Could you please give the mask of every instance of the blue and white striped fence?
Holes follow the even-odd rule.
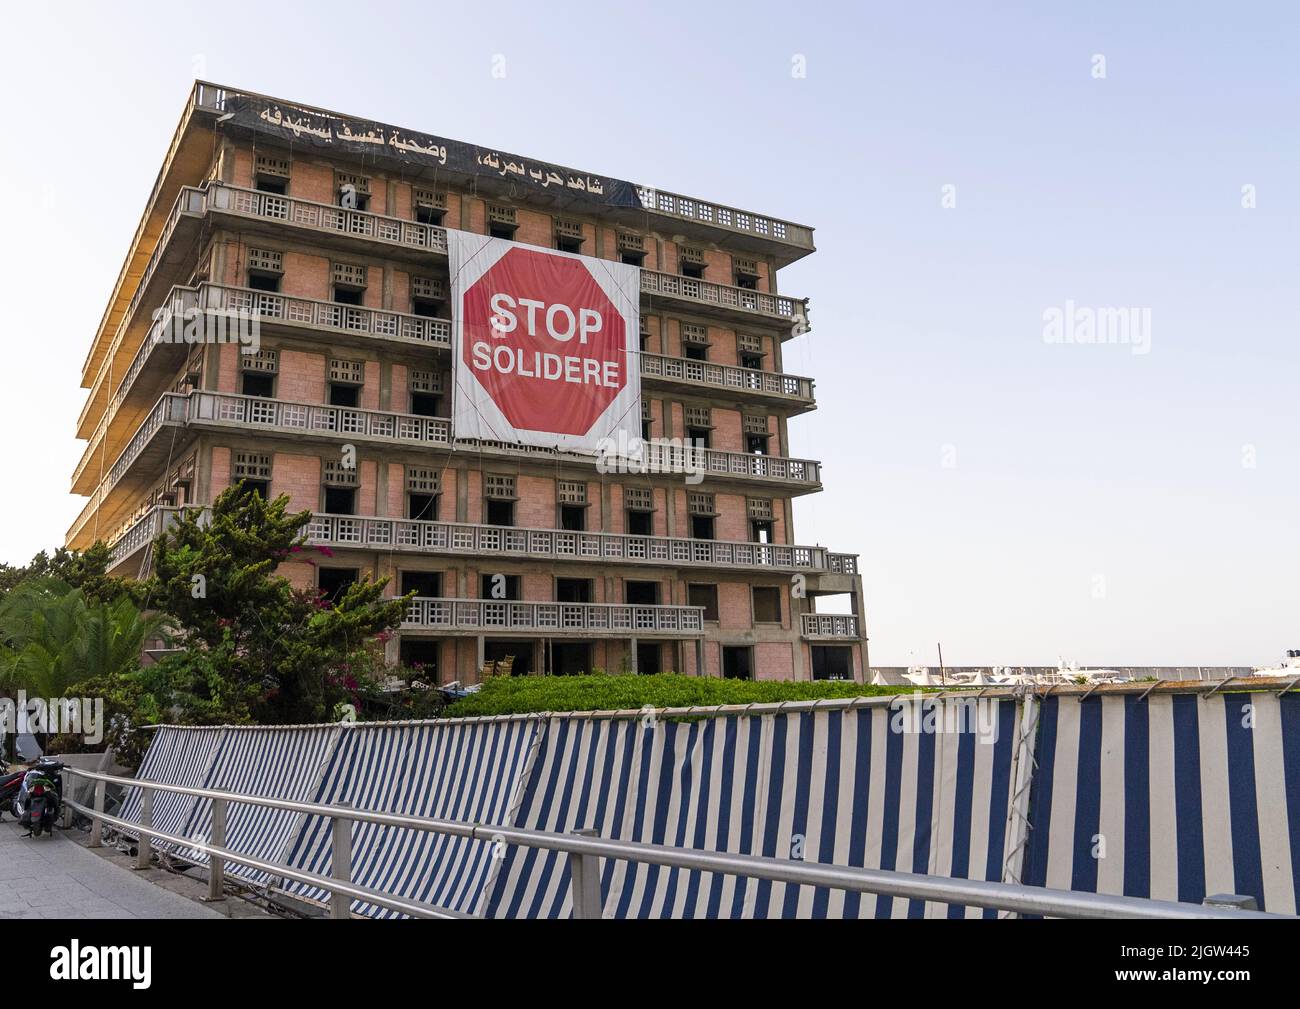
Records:
[[[583,713],[343,726],[160,728],[140,772],[153,780],[397,813],[557,832],[590,829],[604,838],[916,873],[1195,902],[1216,891],[1250,894],[1268,911],[1295,913],[1300,850],[1300,697],[1263,692],[1211,693],[1209,688],[1185,692],[1056,691],[1041,700],[1018,695],[875,698],[690,711],[690,719]],[[556,852],[359,822],[353,839],[352,878],[363,886],[485,917],[567,917],[572,913],[568,859]],[[849,917],[996,916],[992,911],[612,860],[601,863],[600,892],[606,917]],[[235,804],[227,826],[227,845],[311,873],[329,874],[330,828],[321,818]],[[159,793],[154,822],[202,842],[209,829],[207,803]],[[286,891],[321,902],[325,891],[290,882]],[[395,913],[357,900],[353,912],[378,917]],[[124,817],[138,815],[138,800],[129,795]],[[274,882],[245,869],[249,881]]]

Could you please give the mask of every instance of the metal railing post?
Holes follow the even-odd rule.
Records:
[[[151,863],[152,845],[152,837],[142,829],[138,837],[137,857],[134,869],[141,870],[149,868]],[[141,807],[141,824],[143,828],[149,829],[153,828],[153,791],[146,788],[142,790]]]
[[[96,814],[92,819],[89,846],[94,847],[102,847],[103,820],[99,814],[104,813],[106,798],[106,782],[99,778],[94,785],[94,791],[93,808]]]
[[[579,920],[597,920],[602,918],[603,908],[600,885],[599,861],[596,856],[571,852],[568,856],[571,878],[571,890],[573,910],[572,917]],[[587,828],[574,831],[575,835],[585,837],[598,837],[597,830]]]
[[[333,817],[332,824],[331,874],[334,880],[346,883],[352,883],[351,872],[352,820],[347,818]],[[330,918],[335,919],[349,919],[351,898],[332,890],[330,897]],[[349,803],[341,802],[336,806],[347,807]]]
[[[212,799],[211,804],[211,823],[209,843],[214,847],[225,847],[227,803],[226,799]],[[208,894],[205,899],[208,903],[225,899],[224,888],[225,860],[216,855],[210,855]]]

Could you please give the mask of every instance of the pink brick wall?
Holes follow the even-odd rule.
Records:
[[[301,352],[296,350],[282,349],[280,353],[279,374],[277,381],[277,395],[281,400],[319,404],[325,400],[326,359],[323,354]]]
[[[793,678],[794,672],[793,647],[789,642],[759,642],[754,647],[754,679],[769,680],[788,680]]]
[[[321,459],[316,456],[295,455],[287,453],[277,453],[275,457],[271,489],[272,498],[284,494],[290,495],[290,511],[308,510],[318,510],[320,506],[321,486]]]

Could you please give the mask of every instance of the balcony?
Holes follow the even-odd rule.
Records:
[[[769,322],[785,323],[791,328],[790,335],[799,335],[793,331],[797,328],[802,332],[807,323],[807,301],[653,270],[641,269],[641,293],[686,303],[697,311],[728,316],[737,313],[750,317],[757,317]]]
[[[683,221],[692,221],[738,233],[793,244],[809,251],[813,250],[813,237],[811,228],[660,190],[638,186],[638,196],[644,208]]]
[[[250,428],[292,435],[306,434],[422,445],[449,445],[451,441],[451,423],[448,419],[335,406],[294,402],[252,396],[207,392],[193,392],[188,395],[187,423],[193,426]]]
[[[710,390],[724,390],[743,394],[745,398],[763,398],[793,408],[795,413],[811,409],[814,405],[814,381],[809,378],[690,359],[642,352],[640,356],[642,380],[689,384]]]
[[[858,616],[847,614],[835,614],[805,613],[801,616],[801,635],[807,639],[855,640],[860,639]]]
[[[565,461],[586,467],[596,464],[596,456],[507,443],[452,439],[451,422],[446,419],[297,402],[225,393],[198,391],[182,396],[171,394],[163,399],[181,399],[183,406],[169,409],[168,420],[191,426],[220,427],[275,431],[286,434],[348,439],[359,438],[388,443],[449,446],[464,452]],[[819,488],[820,464],[816,461],[694,447],[675,441],[644,441],[644,456],[637,462],[638,472],[649,475],[752,480],[775,482],[808,490]],[[157,407],[146,423],[155,431]],[[111,472],[116,473],[124,462],[120,459]],[[142,428],[134,440],[148,436]]]
[[[611,217],[623,217],[631,224],[649,214],[668,218],[666,230],[689,230],[715,241],[723,231],[737,246],[753,248],[763,254],[773,254],[784,264],[814,250],[812,228],[788,221],[641,185],[635,185],[640,208],[606,208]],[[269,100],[287,111],[297,111],[302,115],[329,120],[345,118],[324,110],[302,106],[285,100],[198,81],[193,89],[187,113],[197,113],[210,122],[227,110],[227,97]],[[509,188],[511,184],[490,177],[478,179],[479,187],[490,193],[495,188]],[[386,131],[393,132],[395,127],[385,126]],[[385,151],[381,148],[377,153],[382,157]]]
[[[703,607],[688,606],[506,601],[416,597],[411,602],[400,628],[404,631],[425,631],[447,633],[506,633],[580,637],[599,636],[636,637],[698,637],[704,634]]]
[[[315,231],[324,236],[345,236],[373,241],[426,254],[432,253],[447,256],[447,230],[442,227],[291,197],[217,183],[209,183],[207,207],[213,212],[278,223]]]
[[[313,546],[439,556],[489,557],[526,560],[574,561],[593,564],[627,564],[731,570],[857,574],[858,555],[832,552],[823,547],[640,536],[598,532],[580,532],[392,518],[315,513],[305,531],[308,543]],[[109,539],[114,566],[149,544],[173,522],[177,507],[154,507],[131,521]]]
[[[820,547],[640,536],[599,532],[579,532],[404,519],[315,514],[307,530],[310,544],[340,549],[367,549],[441,555],[460,555],[585,562],[594,564],[625,563],[675,567],[694,567],[760,571],[825,571],[833,573],[856,573],[857,555],[832,553]]]
[[[447,232],[444,228],[326,204],[210,182],[207,191],[207,206],[215,213],[229,214],[245,219],[305,229],[322,236],[338,236],[382,243],[386,246],[445,256],[447,252]],[[725,315],[738,314],[791,324],[807,320],[807,301],[670,274],[641,269],[641,292],[687,302],[695,309]]]

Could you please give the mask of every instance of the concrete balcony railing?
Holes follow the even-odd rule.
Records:
[[[647,210],[701,223],[791,244],[810,250],[813,244],[812,230],[804,226],[739,210],[729,207],[638,185],[637,192],[643,207]]]
[[[806,638],[855,639],[860,638],[859,624],[857,616],[848,614],[833,614],[803,613],[801,617],[801,635]]]
[[[148,450],[155,464],[181,448],[174,437],[169,444],[154,441],[162,427],[231,428],[312,438],[323,437],[332,441],[362,439],[380,443],[419,446],[448,446],[468,452],[517,458],[523,456],[589,467],[597,465],[598,457],[508,443],[453,440],[449,419],[205,391],[166,394],[157,402],[92,493],[102,501]],[[731,479],[773,481],[798,490],[814,490],[820,485],[820,464],[816,461],[701,448],[674,441],[646,441],[632,471],[639,475],[663,475],[680,479]],[[615,459],[604,459],[610,469],[616,471]]]
[[[185,418],[189,424],[204,423],[330,436],[355,437],[414,444],[452,445],[465,451],[534,456],[594,465],[596,457],[504,443],[451,439],[451,422],[446,419],[286,401],[225,393],[191,392]],[[674,475],[697,473],[703,478],[751,478],[806,485],[820,483],[820,464],[815,461],[694,447],[673,441],[645,441],[641,464],[646,472]]]
[[[857,555],[831,552],[820,546],[775,545],[741,542],[493,526],[477,524],[315,513],[305,531],[311,546],[437,555],[531,559],[767,571],[798,571],[856,574],[858,567]],[[172,523],[178,508],[157,506],[129,522],[109,539],[115,565],[148,544]]]
[[[208,392],[191,392],[188,398],[187,422],[191,424],[214,424],[277,431],[290,434],[309,433],[426,445],[449,445],[451,441],[451,424],[448,419],[336,406],[304,403],[235,394]]]
[[[777,398],[797,402],[800,406],[811,407],[814,401],[814,381],[809,378],[690,359],[642,352],[640,356],[642,377],[662,379]]]
[[[737,311],[790,323],[807,322],[807,303],[803,300],[672,274],[641,269],[641,293],[689,302],[695,306]]]
[[[310,544],[331,547],[434,554],[453,554],[599,563],[624,563],[751,570],[822,571],[833,573],[856,573],[857,555],[832,553],[820,546],[777,545],[741,542],[496,526],[423,520],[316,514],[309,525],[308,537]]]
[[[425,347],[432,346],[451,349],[451,324],[449,320],[324,301],[225,285],[204,284],[200,308],[254,315],[263,323],[272,323],[407,342]]]
[[[447,228],[421,224],[364,211],[346,210],[336,206],[211,182],[207,191],[207,206],[214,210],[326,233],[337,234],[445,255],[447,251]],[[803,300],[646,269],[641,269],[641,292],[690,302],[695,305],[762,316],[792,323],[807,319],[807,302]]]
[[[582,636],[596,635],[625,637],[649,635],[700,636],[704,630],[704,611],[702,607],[689,606],[509,601],[416,597],[411,601],[401,628],[405,630],[487,633],[503,632]]]
[[[446,255],[448,250],[447,230],[443,227],[281,195],[262,192],[220,183],[210,183],[208,190],[208,204],[211,210],[286,223],[293,226],[363,238],[412,249]]]

